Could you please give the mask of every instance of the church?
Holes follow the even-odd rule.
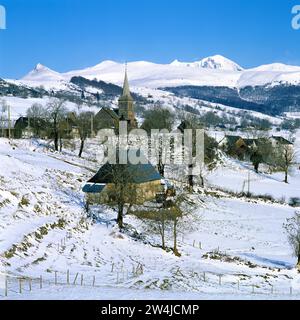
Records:
[[[157,195],[162,193],[164,189],[162,182],[163,177],[158,172],[154,166],[146,159],[144,155],[140,156],[145,158],[142,161],[143,164],[129,164],[123,165],[124,171],[128,173],[131,181],[129,185],[132,187],[130,202],[141,204],[147,201],[156,199]],[[96,129],[110,128],[117,129],[120,121],[127,121],[128,129],[132,129],[137,128],[137,123],[134,110],[134,100],[131,95],[128,80],[127,71],[126,69],[122,94],[118,101],[118,109],[102,108],[96,116],[97,124],[101,126]],[[113,164],[105,163],[98,171],[83,187],[82,191],[85,193],[87,203],[91,204],[108,203],[112,202],[112,197],[115,193],[115,184],[117,179],[115,175],[117,164]]]
[[[129,129],[137,128],[137,121],[135,117],[134,104],[134,100],[130,92],[129,83],[127,73],[127,68],[125,71],[125,75],[122,94],[118,101],[118,109],[112,109],[104,107],[96,114],[95,119],[96,129],[99,130],[105,128],[118,128],[119,121],[127,121]]]

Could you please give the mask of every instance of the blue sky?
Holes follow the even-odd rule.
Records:
[[[60,72],[92,66],[106,59],[121,61],[147,60],[160,63],[168,63],[177,58],[183,61],[191,61],[215,54],[221,54],[235,61],[246,68],[272,62],[282,62],[300,65],[300,31],[292,30],[291,23],[293,5],[300,4],[300,0],[146,0],[0,0],[0,4],[6,6],[7,16],[7,30],[0,30],[0,78],[19,78],[28,72],[39,62]]]

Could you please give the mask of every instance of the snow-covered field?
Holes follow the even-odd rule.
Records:
[[[282,224],[295,213],[290,206],[267,202],[233,198],[209,188],[206,193],[200,190],[192,195],[192,200],[197,204],[197,209],[190,218],[189,225],[179,236],[179,250],[183,256],[179,258],[152,245],[159,244],[159,237],[148,232],[145,223],[130,215],[125,217],[125,221],[146,236],[144,241],[134,239],[127,234],[120,234],[114,224],[115,213],[106,208],[97,208],[99,218],[97,224],[87,219],[83,209],[84,195],[81,191],[81,186],[93,173],[88,170],[97,168],[89,152],[81,161],[70,150],[62,155],[54,153],[44,145],[34,141],[17,140],[10,143],[5,139],[0,139],[0,280],[0,299],[189,299],[300,299],[300,275],[294,268],[296,260],[293,256]],[[240,177],[239,167],[235,164],[228,172],[232,173],[231,183],[235,184],[233,171]],[[8,296],[5,298],[4,281],[8,275]],[[23,277],[21,295],[18,277]],[[32,287],[30,292],[28,278],[33,278]],[[265,186],[273,192],[275,188],[273,184]],[[172,238],[168,236],[168,245],[172,246]],[[41,275],[43,284],[40,290],[39,279]],[[66,278],[69,269],[69,286]],[[55,270],[58,278],[55,286]],[[296,181],[291,190],[297,186]]]
[[[289,169],[289,183],[287,184],[283,183],[284,177],[284,173],[278,172],[271,174],[267,173],[263,173],[263,165],[262,168],[262,173],[257,173],[255,172],[251,163],[247,163],[225,157],[223,159],[223,164],[218,167],[207,175],[207,181],[209,185],[221,188],[225,190],[236,192],[248,192],[248,180],[250,180],[249,187],[249,191],[255,195],[270,195],[278,201],[289,202],[290,198],[299,197],[300,193],[300,171],[299,167],[300,159],[300,130],[298,130],[295,135],[295,139],[294,144],[295,148],[296,164]],[[216,135],[218,141],[222,140],[222,135],[219,133],[211,133],[212,136]]]

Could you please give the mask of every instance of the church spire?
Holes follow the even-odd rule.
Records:
[[[132,99],[130,92],[129,83],[127,73],[127,64],[126,62],[125,71],[125,75],[123,87],[123,91],[121,99],[122,98]]]

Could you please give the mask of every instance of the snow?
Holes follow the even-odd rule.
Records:
[[[39,63],[36,66],[30,73],[23,78],[23,80],[36,81],[42,82],[45,81],[56,81],[63,80],[63,76],[61,76],[58,72],[54,71],[43,65]]]
[[[176,59],[170,64],[173,66],[182,66],[198,68],[217,69],[229,71],[241,71],[244,69],[234,62],[220,55],[216,55],[214,56],[208,57],[196,62],[181,62]]]
[[[192,220],[179,235],[178,243],[181,254],[180,258],[151,245],[160,243],[159,236],[149,232],[145,223],[131,215],[125,216],[125,222],[134,227],[146,237],[146,242],[135,239],[126,234],[120,234],[114,223],[115,214],[112,210],[102,206],[92,208],[99,217],[96,223],[86,218],[83,209],[82,185],[93,173],[86,168],[96,169],[98,164],[94,162],[93,150],[97,148],[95,141],[89,140],[82,159],[77,158],[71,149],[67,149],[61,154],[53,152],[43,141],[17,140],[10,142],[2,138],[0,144],[0,278],[9,275],[9,290],[7,299],[213,299],[300,299],[300,274],[293,268],[296,261],[292,254],[282,224],[294,214],[294,209],[284,204],[245,199],[238,199],[211,188],[191,194],[191,199],[196,205],[196,211],[188,218]],[[243,174],[242,164],[226,162],[229,174],[222,177],[234,186],[236,177]],[[32,293],[28,289],[25,279],[23,294],[18,294],[17,276],[34,277]],[[228,262],[217,259],[206,259],[204,255],[217,249],[223,254],[241,259]],[[66,285],[66,270],[70,270],[71,284],[78,272],[77,285]],[[144,274],[134,274],[132,269],[143,264]],[[18,249],[10,258],[3,254],[14,247]],[[37,278],[42,274],[44,283],[43,289],[39,289]],[[277,183],[284,189],[284,184],[277,181],[267,187],[274,191]],[[172,235],[167,232],[167,245],[172,246]],[[54,285],[54,271],[58,272],[58,285]],[[79,285],[80,274],[84,274],[84,286]],[[2,284],[0,280],[0,296],[5,299]],[[64,226],[56,226],[60,218],[65,220]],[[22,197],[26,197],[29,203],[22,203]],[[257,266],[251,268],[246,264],[251,262]],[[96,286],[92,288],[93,276],[96,280]],[[288,295],[292,285],[294,295]],[[219,284],[219,275],[222,275],[222,285]],[[251,293],[254,284],[256,293]],[[271,294],[271,283],[275,293]],[[204,282],[203,272],[207,274]],[[236,286],[240,280],[240,289]],[[48,232],[41,233],[42,228]],[[169,171],[171,177],[175,174]]]
[[[270,195],[279,201],[289,202],[290,198],[299,197],[300,193],[300,171],[298,165],[293,166],[290,170],[289,183],[287,184],[283,183],[284,175],[282,172],[270,174],[261,173],[257,173],[253,170],[253,166],[250,164],[242,162],[225,157],[223,160],[225,163],[212,172],[208,174],[207,179],[210,185],[238,193],[248,191],[248,178],[250,173],[250,192],[256,195]]]
[[[265,85],[277,85],[281,83],[296,84],[300,84],[300,67],[296,66],[291,66],[278,63],[260,66],[256,68],[248,69],[244,69],[234,62],[220,55],[216,55],[194,62],[179,62],[177,59],[169,64],[160,64],[144,61],[137,61],[128,63],[128,70],[132,85],[139,87],[147,87],[154,88],[178,86],[188,85],[203,86],[216,86],[239,87]],[[59,73],[39,64],[28,74],[21,81],[31,86],[38,82],[47,85],[50,81],[60,83],[64,81],[68,81],[74,76],[81,76],[90,79],[94,78],[119,85],[122,85],[124,74],[124,64],[108,60],[100,63],[94,66],[79,70],[70,71],[65,73]]]
[[[280,63],[272,63],[274,64],[269,64],[260,66],[252,69],[252,70],[259,71],[272,71],[289,72],[295,72],[300,71],[300,67],[298,66],[287,65]]]
[[[220,69],[230,71],[244,71],[242,70],[244,69],[234,62],[220,55],[216,55],[214,56],[205,58],[200,61],[199,64],[202,68],[216,69]]]
[[[28,108],[30,108],[33,104],[37,103],[40,104],[45,107],[47,106],[47,103],[51,100],[47,97],[41,98],[28,98],[24,99],[19,97],[14,97],[8,96],[4,98],[7,103],[11,106],[11,118],[12,120],[16,120],[20,117],[22,116],[26,116]],[[80,109],[82,111],[91,111],[96,113],[99,111],[99,107],[83,104]],[[78,111],[78,106],[74,103],[69,101],[65,101],[65,106],[70,112],[74,111]]]

